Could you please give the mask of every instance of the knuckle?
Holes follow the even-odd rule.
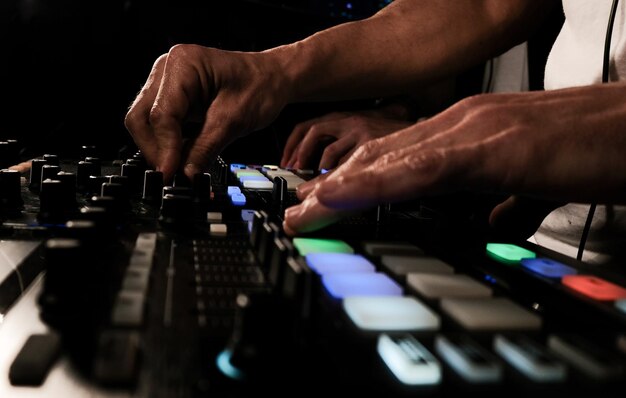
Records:
[[[379,149],[379,145],[377,141],[368,141],[358,147],[354,154],[354,158],[360,161],[367,161],[376,157],[378,153]]]

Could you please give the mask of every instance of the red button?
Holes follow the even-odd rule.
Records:
[[[572,289],[578,292],[596,300],[609,301],[626,298],[626,289],[622,287],[595,276],[587,275],[564,275],[561,280],[562,283]]]

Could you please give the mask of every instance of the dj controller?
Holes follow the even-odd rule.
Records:
[[[148,167],[140,151],[126,159],[100,160],[93,147],[84,146],[78,159],[63,159],[51,154],[33,160],[29,172],[2,169],[0,182],[0,397],[190,397],[303,396],[344,394],[393,397],[416,396],[443,397],[472,393],[490,396],[529,396],[533,394],[566,394],[570,396],[622,396],[626,382],[626,276],[618,266],[592,266],[525,241],[505,241],[490,234],[449,197],[385,205],[345,219],[319,231],[295,237],[286,236],[282,228],[284,209],[298,202],[294,188],[320,173],[265,165],[237,164],[218,159],[209,170],[190,179],[177,175],[171,185],[164,185],[162,174]],[[12,164],[11,143],[1,143],[3,168]]]

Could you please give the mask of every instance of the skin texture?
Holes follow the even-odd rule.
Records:
[[[191,45],[177,45],[156,61],[148,79],[129,111],[124,123],[147,159],[169,179],[181,169],[189,176],[202,169],[234,139],[270,124],[287,103],[379,97],[413,92],[499,54],[525,40],[547,10],[559,1],[509,0],[476,0],[464,2],[443,2],[436,0],[397,0],[371,18],[330,28],[294,43],[257,53],[239,53]],[[322,160],[341,165],[325,177],[300,187],[299,195],[303,203],[286,211],[284,227],[292,235],[317,229],[351,213],[381,203],[465,190],[507,193],[515,195],[494,209],[491,220],[494,226],[527,219],[536,225],[550,209],[564,202],[624,203],[626,167],[624,157],[624,83],[613,83],[546,92],[481,95],[465,99],[429,119],[404,128],[368,125],[371,132],[386,130],[384,134],[354,139]],[[185,150],[182,128],[187,121],[199,121],[202,130]],[[297,145],[291,143],[286,163],[306,161]],[[336,118],[337,122],[357,123],[357,119]],[[336,144],[346,137],[330,134]],[[330,119],[315,122],[320,126]]]
[[[274,120],[286,104],[301,101],[390,96],[417,89],[450,76],[497,54],[524,40],[526,31],[550,1],[536,2],[529,0],[477,0],[451,4],[433,0],[397,0],[372,17],[363,20],[339,25],[317,33],[301,41],[260,52],[241,53],[187,44],[176,45],[156,60],[145,84],[130,107],[125,119],[125,125],[149,163],[164,173],[164,177],[168,182],[176,172],[183,171],[189,177],[205,168],[234,139],[264,127]],[[183,128],[188,121],[198,122],[201,126],[199,133],[188,145],[184,145]]]
[[[304,203],[286,210],[284,228],[290,234],[312,231],[334,221],[357,209],[363,209],[379,203],[451,192],[460,189],[520,194],[551,201],[552,205],[530,199],[513,198],[493,210],[491,223],[497,223],[499,218],[519,218],[519,207],[532,208],[545,216],[550,209],[565,201],[612,203],[623,203],[625,199],[626,163],[623,154],[626,138],[622,132],[626,126],[625,115],[626,83],[614,83],[545,92],[480,95],[463,100],[437,116],[385,137],[371,141],[359,148],[349,160],[333,172],[300,186],[298,194]]]
[[[296,125],[285,146],[281,167],[288,167],[304,169],[331,169],[341,164],[354,153],[359,146],[372,139],[382,137],[409,126],[411,122],[403,120],[394,119],[380,115],[373,111],[361,111],[359,112],[342,112],[332,113],[300,123]],[[319,164],[314,164],[314,155],[319,147],[325,146]]]

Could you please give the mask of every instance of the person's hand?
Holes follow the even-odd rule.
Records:
[[[204,168],[219,154],[222,149],[238,137],[266,126],[276,117],[289,99],[286,77],[281,71],[279,59],[273,52],[251,53],[231,52],[194,45],[177,45],[156,60],[147,81],[131,106],[125,118],[125,125],[149,163],[164,173],[164,179],[169,180],[180,167],[184,167],[185,174],[190,177]],[[187,152],[183,153],[182,127],[186,121],[200,122],[201,128],[199,134],[191,144]]]
[[[294,128],[286,143],[280,163],[281,167],[331,169],[341,164],[362,144],[372,139],[382,137],[409,126],[411,122],[405,120],[389,118],[373,110],[371,111],[347,112],[334,112],[299,123]],[[314,164],[317,152],[325,146],[318,164]]]
[[[371,141],[362,146],[340,167],[321,178],[299,186],[299,196],[304,202],[286,210],[284,225],[285,231],[291,235],[318,229],[352,212],[385,202],[391,202],[461,190],[468,190],[518,194],[555,201],[620,203],[626,201],[626,160],[622,154],[626,145],[626,135],[622,134],[625,112],[619,104],[624,103],[624,84],[582,87],[557,91],[483,95],[463,100],[437,116],[385,137]],[[499,215],[515,215],[507,210],[515,209],[515,204],[505,204],[497,207],[492,215],[492,222],[496,222]]]

